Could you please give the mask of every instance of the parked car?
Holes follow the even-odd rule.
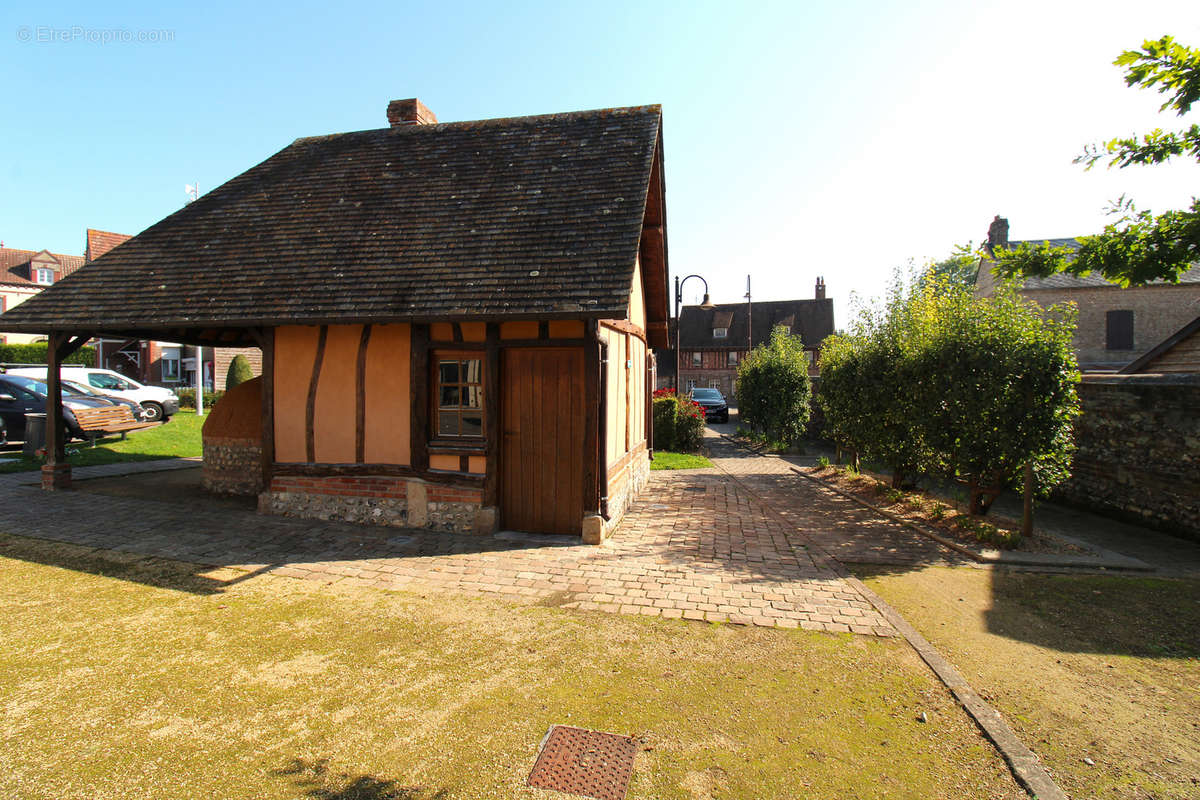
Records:
[[[48,387],[45,382],[21,375],[3,374],[0,378],[0,416],[3,420],[9,436],[15,439],[25,440],[25,414],[30,413],[46,413]],[[71,393],[75,390],[64,390],[63,404],[67,435],[72,438],[86,438],[75,419],[72,408],[86,408],[111,407],[113,403],[102,398]]]
[[[106,394],[131,400],[139,403],[145,412],[144,421],[166,421],[179,410],[179,399],[172,390],[163,387],[147,386],[112,370],[74,365],[62,365],[61,372],[63,379],[86,384]],[[8,369],[7,374],[24,376],[46,380],[46,367],[13,367]]]
[[[692,399],[704,409],[706,421],[715,420],[722,422],[729,422],[729,411],[727,401],[718,389],[712,388],[694,388],[691,393]]]
[[[123,405],[129,408],[131,414],[136,421],[145,421],[146,411],[137,401],[105,393],[87,384],[72,380],[63,379],[62,384],[65,393],[69,390],[74,394],[81,394],[89,396],[100,397],[116,404]]]

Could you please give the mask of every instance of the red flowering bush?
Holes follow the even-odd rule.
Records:
[[[680,397],[671,389],[659,389],[654,392],[654,449],[664,451],[693,452],[699,450],[702,441],[705,422],[705,415],[702,407],[687,397]]]

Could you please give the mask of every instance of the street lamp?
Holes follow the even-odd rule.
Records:
[[[682,286],[688,279],[695,278],[701,280],[704,285],[703,301],[699,307],[703,310],[711,310],[715,307],[710,299],[706,280],[698,274],[692,274],[681,279],[677,275],[675,279],[675,320],[676,326],[675,369],[674,388],[677,395],[679,391],[679,381],[681,365],[680,307],[682,302]]]

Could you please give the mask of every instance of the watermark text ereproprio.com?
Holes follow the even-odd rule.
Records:
[[[17,40],[24,43],[43,44],[73,43],[80,42],[94,44],[131,43],[157,43],[174,42],[176,31],[168,29],[93,28],[79,25],[63,27],[36,25],[37,26],[19,26],[16,31]]]

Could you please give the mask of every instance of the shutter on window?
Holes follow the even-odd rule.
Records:
[[[1106,313],[1106,350],[1132,350],[1134,346],[1134,312],[1130,310],[1111,310]]]

